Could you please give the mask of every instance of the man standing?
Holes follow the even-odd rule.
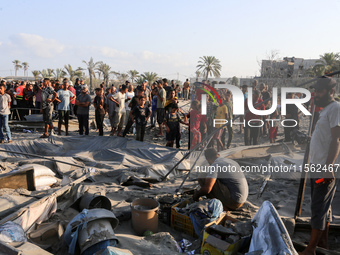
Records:
[[[89,94],[88,96],[88,88],[86,85],[82,87],[81,93],[77,98],[75,103],[78,108],[77,117],[78,117],[79,129],[79,134],[82,136],[85,128],[85,135],[89,135],[89,109],[91,102],[91,98]]]
[[[68,80],[66,77],[63,81],[62,89],[61,89],[57,92],[58,98],[56,101],[59,102],[58,107],[58,113],[59,117],[58,126],[58,135],[61,135],[61,126],[64,120],[64,122],[66,135],[67,137],[69,135],[68,131],[68,127],[70,111],[70,101],[75,100],[76,96],[69,90],[68,89]]]
[[[267,85],[265,83],[261,83],[260,86],[260,91],[262,96],[262,100],[265,101],[269,99],[271,96],[269,92],[268,93]],[[266,121],[268,118],[267,114],[266,116],[262,116],[262,119],[264,123],[263,127],[261,127],[261,134],[265,136],[266,135],[267,135],[269,128],[269,121]],[[270,102],[268,101],[265,104],[264,102],[265,109],[268,110],[270,106]]]
[[[248,104],[248,99],[245,100],[245,111],[247,112],[245,115],[245,122],[244,135],[245,145],[258,145],[258,141],[260,132],[261,124],[261,116],[253,114],[253,113],[249,111]],[[253,106],[259,104],[264,101],[260,98],[261,94],[259,90],[254,90],[253,93],[252,98]],[[258,110],[265,110],[265,108],[264,104],[261,105],[255,108]]]
[[[156,94],[157,96],[157,122],[159,125],[159,134],[155,135],[161,137],[163,136],[163,125],[165,114],[165,108],[166,96],[166,92],[164,88],[163,87],[163,83],[161,79],[158,83],[158,90]]]
[[[175,90],[176,87],[175,82],[174,80],[171,80],[171,89],[174,90]]]
[[[22,81],[20,86],[17,87],[16,91],[16,95],[17,107],[20,108],[25,108],[26,106],[26,102],[24,96],[24,90],[26,87],[26,82]],[[25,109],[19,109],[18,111],[20,120],[23,120],[24,118],[25,113]]]
[[[106,112],[104,107],[105,101],[102,88],[95,88],[96,96],[94,99],[93,104],[95,108],[95,119],[97,127],[99,131],[99,136],[103,136],[104,135],[103,126],[104,117]]]
[[[136,94],[131,100],[129,104],[129,106],[132,110],[133,109],[138,105],[139,105],[139,100],[143,95],[144,97],[144,93],[141,87],[138,87],[136,93]],[[133,121],[130,114],[128,121],[126,125],[123,133],[123,137],[125,137],[127,135],[131,128],[133,124]]]
[[[172,90],[171,86],[168,85],[168,82],[166,78],[164,78],[163,80],[162,78],[163,84],[163,88],[165,89],[166,93],[166,98],[169,98],[170,94],[171,89]]]
[[[74,93],[76,96],[77,98],[80,94],[82,89],[82,87],[81,83],[78,77],[75,82],[75,84],[73,88],[73,84],[71,80],[70,79],[69,85],[71,89],[70,89],[72,93]],[[71,106],[71,114],[76,116],[77,114],[77,107],[74,101],[74,106],[75,107]],[[74,92],[73,90],[74,88]]]
[[[4,132],[6,133],[8,141],[8,143],[12,143],[10,129],[8,123],[10,112],[11,96],[6,93],[5,94],[6,87],[5,83],[1,82],[0,87],[0,143],[4,143],[5,139],[4,138]]]
[[[70,115],[75,116],[76,116],[76,111],[77,111],[76,107],[77,108],[75,104],[75,99],[74,99],[70,101]],[[72,80],[68,82],[69,88],[68,86],[69,91],[71,91],[75,96],[76,94],[76,97],[80,95],[80,93],[77,93],[76,89],[73,86]]]
[[[112,133],[114,125],[116,110],[115,112],[116,105],[116,101],[111,98],[117,93],[112,93],[112,90],[116,87],[110,87],[112,88],[108,88],[108,94],[105,100],[107,101],[105,102],[106,108],[106,112],[108,113],[108,117],[110,122],[111,128],[111,133]]]
[[[189,96],[190,84],[189,80],[187,78],[186,81],[183,85],[183,92],[184,100],[187,100]]]
[[[125,102],[126,102],[132,98],[125,98],[125,95],[127,91],[127,89],[126,85],[122,85],[121,91],[118,92],[113,98],[117,103],[118,106],[116,107],[115,112],[116,110],[114,126],[112,133],[112,136],[114,136],[115,132],[117,129],[118,126],[118,131],[117,136],[122,136],[121,133],[122,128],[124,124],[126,111],[125,106]]]
[[[126,111],[125,124],[126,126],[129,116],[130,116],[130,112],[131,108],[129,107],[129,103],[130,103],[132,98],[135,96],[134,89],[133,85],[131,84],[129,85],[128,86],[128,90],[125,95],[125,99],[127,100],[125,104]]]
[[[53,101],[57,98],[57,94],[51,86],[51,83],[49,78],[45,78],[44,80],[42,92],[41,97],[42,97],[41,112],[42,114],[43,112],[43,119],[45,124],[45,128],[44,133],[40,138],[48,138],[49,136],[48,132],[50,127],[51,131],[53,128],[53,123],[52,119],[53,111]]]
[[[238,209],[246,202],[248,195],[248,186],[247,181],[241,169],[239,164],[233,160],[225,158],[220,158],[220,156],[214,148],[210,148],[205,151],[205,157],[209,164],[211,169],[215,169],[217,171],[207,171],[208,173],[205,177],[198,179],[201,189],[195,192],[193,197],[196,202],[201,196],[206,196],[209,198],[215,198],[219,199],[222,203],[225,211],[234,210]],[[231,169],[228,171],[218,171],[217,168],[224,169]]]
[[[331,211],[331,206],[336,189],[336,181],[333,166],[340,163],[339,155],[340,145],[340,103],[334,100],[336,81],[328,77],[318,78],[318,81],[311,87],[315,89],[314,104],[319,107],[324,107],[320,112],[320,116],[312,136],[310,146],[310,168],[320,165],[326,170],[321,173],[311,173],[311,212],[312,210],[311,225],[312,229],[311,234],[310,241],[307,247],[301,254],[306,255],[315,254],[317,246],[328,249],[328,231],[332,216]],[[316,181],[321,178],[321,181]]]

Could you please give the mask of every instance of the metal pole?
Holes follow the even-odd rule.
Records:
[[[74,164],[66,162],[59,160],[49,158],[44,156],[33,154],[25,153],[21,152],[17,152],[8,150],[0,149],[0,152],[3,152],[17,154],[22,155],[30,157],[35,157],[48,160],[56,162],[65,164],[77,167],[79,167],[77,168],[81,167],[81,166]]]

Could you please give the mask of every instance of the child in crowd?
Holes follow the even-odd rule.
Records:
[[[178,103],[178,99],[175,95],[175,90],[170,90],[169,94],[169,98],[166,100],[165,105],[165,111],[168,112],[166,113],[171,112],[171,106]]]
[[[187,121],[187,117],[181,109],[178,109],[178,105],[173,103],[171,106],[170,110],[171,111],[166,114],[165,118],[164,123],[166,127],[166,138],[167,142],[166,146],[169,147],[173,147],[174,143],[175,139],[176,141],[176,148],[180,148],[180,140],[181,136],[180,129],[180,123],[187,125],[188,125]],[[184,121],[182,121],[178,111],[182,113],[184,117]]]
[[[104,101],[103,90],[100,88],[96,88],[95,90],[96,96],[94,99],[93,104],[95,108],[95,118],[97,127],[99,131],[99,136],[103,136],[103,123],[105,114]]]
[[[146,99],[144,95],[139,98],[139,105],[135,106],[131,111],[130,113],[130,117],[134,124],[136,121],[136,140],[140,141],[144,141],[145,128],[148,120],[151,114],[150,108],[145,105]]]
[[[197,144],[201,143],[201,133],[199,129],[200,129],[201,120],[203,119],[203,117],[200,113],[200,105],[199,101],[195,100],[192,103],[192,109],[187,116],[190,120],[189,130],[190,134],[189,138],[190,140],[190,149],[194,148]],[[204,128],[206,131],[206,121],[202,121],[202,122],[205,128]]]

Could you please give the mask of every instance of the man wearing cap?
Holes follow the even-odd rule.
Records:
[[[85,130],[85,135],[89,135],[89,109],[91,102],[91,98],[89,94],[88,96],[88,88],[85,84],[82,88],[81,92],[77,98],[75,103],[78,109],[77,112],[78,121],[79,125],[79,134],[82,135],[84,134],[84,128]]]
[[[320,112],[319,120],[317,121],[316,126],[311,138],[310,149],[310,162],[309,166],[311,174],[310,178],[311,182],[311,209],[312,213],[311,220],[311,225],[312,229],[311,234],[310,241],[307,247],[301,254],[306,255],[311,254],[315,254],[317,246],[328,249],[328,235],[329,225],[332,219],[331,206],[336,189],[336,181],[335,177],[337,166],[340,162],[339,154],[340,146],[340,103],[334,100],[335,90],[336,83],[334,79],[327,77],[322,77],[311,87],[315,89],[315,94],[314,101],[315,105],[323,108]],[[323,169],[318,173],[311,169]]]

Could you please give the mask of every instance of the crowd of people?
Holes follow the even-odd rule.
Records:
[[[233,97],[231,92],[226,89],[217,89],[223,105],[217,106],[211,98],[207,96],[207,114],[201,114],[201,101],[203,90],[198,89],[205,85],[214,87],[217,82],[201,81],[191,85],[188,78],[181,87],[173,81],[169,84],[167,78],[156,81],[151,84],[145,79],[142,84],[135,86],[128,81],[118,87],[112,86],[105,88],[104,83],[95,89],[95,96],[92,100],[87,86],[83,80],[77,78],[74,84],[66,78],[60,83],[46,78],[38,83],[31,84],[24,81],[8,83],[1,81],[5,88],[6,101],[13,110],[6,110],[9,114],[2,124],[5,130],[9,130],[7,123],[9,119],[18,120],[24,120],[29,113],[42,113],[45,126],[42,138],[49,137],[49,130],[53,130],[53,119],[56,115],[58,119],[58,134],[61,135],[63,124],[65,128],[65,135],[69,135],[69,119],[73,117],[78,119],[80,135],[89,135],[89,112],[91,103],[95,109],[95,123],[100,136],[104,136],[104,119],[107,114],[111,127],[110,135],[115,135],[123,137],[130,133],[136,133],[136,140],[143,141],[148,123],[151,129],[158,125],[157,137],[166,137],[166,146],[181,148],[181,125],[189,126],[189,136],[188,149],[192,149],[214,131],[214,134],[207,147],[215,147],[219,151],[230,148],[234,135],[235,125],[230,125],[233,118]],[[241,88],[243,92],[246,114],[240,118],[239,123],[245,123],[239,126],[239,134],[244,133],[244,145],[258,145],[260,137],[268,138],[271,143],[276,142],[278,127],[277,122],[270,122],[266,119],[283,119],[279,114],[280,105],[270,116],[259,116],[250,112],[248,108],[248,86],[244,84]],[[258,81],[254,80],[252,84],[252,102],[257,110],[263,110],[271,108],[271,94],[266,84],[262,83],[258,86]],[[299,122],[299,109],[294,105],[287,105],[287,114],[284,118]],[[295,127],[284,127],[285,138],[287,142],[292,140],[292,131],[299,129],[299,124]],[[189,100],[190,108],[189,112],[184,112],[178,104],[179,100]],[[300,98],[302,94],[287,93],[288,98]],[[217,119],[227,120],[228,124],[221,128],[223,124],[213,121]],[[4,142],[4,135],[0,135],[0,139]],[[11,141],[10,137],[7,133],[7,139]],[[286,121],[287,125],[293,124]],[[316,112],[321,110],[317,107]]]

